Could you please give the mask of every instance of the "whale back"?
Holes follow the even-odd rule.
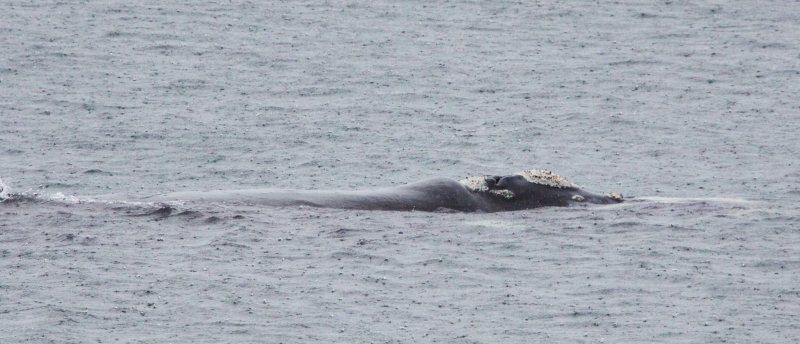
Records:
[[[442,178],[428,180],[402,186],[367,190],[346,191],[326,190],[321,191],[269,189],[229,190],[194,192],[179,192],[145,197],[144,200],[151,201],[219,202],[232,203],[242,203],[281,207],[292,206],[304,206],[347,209],[416,211],[434,211],[446,209],[467,212],[480,210],[480,206],[463,186],[452,180]]]

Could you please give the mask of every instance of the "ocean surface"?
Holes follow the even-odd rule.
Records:
[[[797,343],[800,339],[800,160],[800,1],[372,1],[0,1],[0,186],[25,198],[0,203],[0,343],[645,343]],[[430,178],[507,174],[534,167],[553,169],[591,192],[620,192],[629,200],[618,205],[553,208],[486,214],[367,211],[307,208],[274,208],[235,204],[162,204],[131,201],[136,197],[170,192],[259,188],[348,190],[400,185]],[[98,201],[98,195],[121,194],[118,201]]]

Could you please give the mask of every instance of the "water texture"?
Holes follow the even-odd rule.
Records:
[[[798,166],[800,119],[800,2],[718,1],[354,2],[0,1],[0,186],[28,196],[0,203],[0,342],[272,343],[311,342],[373,343],[700,342],[792,343],[800,341],[800,188]],[[148,195],[168,192],[250,188],[353,189],[398,185],[429,178],[511,173],[535,167],[553,169],[591,192],[620,191],[630,200],[619,205],[548,208],[493,214],[464,214],[258,207],[249,205],[115,202],[94,201],[97,194]]]

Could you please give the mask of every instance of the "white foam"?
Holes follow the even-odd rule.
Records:
[[[73,195],[66,195],[60,192],[55,193],[50,195],[39,195],[39,199],[43,199],[65,203],[76,204],[80,203],[84,201]]]
[[[0,179],[0,202],[4,201],[10,197],[10,188],[3,182],[1,178]]]

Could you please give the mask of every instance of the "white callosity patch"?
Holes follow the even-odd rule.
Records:
[[[516,174],[524,177],[528,182],[549,186],[559,188],[577,188],[577,185],[574,184],[565,177],[557,174],[549,170],[543,169],[531,169],[516,173]]]
[[[607,194],[607,197],[617,201],[621,201],[624,199],[622,194],[615,192],[611,192]]]
[[[459,182],[471,191],[476,192],[488,192],[505,198],[510,199],[514,197],[514,193],[512,191],[504,189],[498,189],[490,190],[486,181],[486,176],[471,176],[463,179]]]
[[[498,189],[494,190],[490,190],[489,192],[496,195],[509,199],[513,198],[514,197],[514,193],[512,191],[505,189]]]
[[[564,177],[546,169],[529,169],[515,174],[522,176],[529,182],[542,185],[559,188],[577,188],[577,186]],[[514,197],[514,193],[509,190],[501,189],[490,190],[486,181],[486,176],[470,176],[461,180],[460,183],[473,192],[489,192],[509,199]]]
[[[485,176],[471,176],[460,180],[460,183],[470,190],[474,192],[484,192],[489,190],[488,186],[485,179]]]

